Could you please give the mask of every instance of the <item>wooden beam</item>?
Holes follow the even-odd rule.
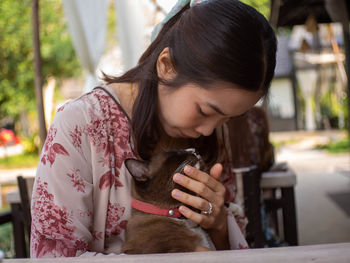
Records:
[[[39,127],[39,133],[42,146],[43,145],[47,135],[45,120],[42,89],[43,80],[42,79],[42,69],[41,56],[40,47],[39,24],[39,4],[38,0],[32,0],[32,21],[33,35],[34,57],[35,79],[35,89],[37,109],[38,113]]]

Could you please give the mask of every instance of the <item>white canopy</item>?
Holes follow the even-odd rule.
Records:
[[[105,49],[107,26],[107,17],[110,0],[63,0],[63,6],[69,29],[75,50],[79,60],[82,66],[87,73],[84,92],[88,92],[99,83],[96,77],[96,70],[102,55]],[[115,0],[115,4],[117,17],[118,31],[118,41],[122,51],[123,69],[126,70],[136,65],[138,59],[142,53],[143,49],[145,27],[144,18],[145,15],[140,4],[140,0]]]

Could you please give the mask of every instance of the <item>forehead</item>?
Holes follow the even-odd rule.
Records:
[[[208,88],[198,87],[199,98],[203,104],[212,104],[218,107],[225,113],[230,116],[236,116],[244,113],[256,104],[262,95],[261,91],[249,91],[242,88],[237,85],[231,83],[221,82],[217,82],[211,84]]]

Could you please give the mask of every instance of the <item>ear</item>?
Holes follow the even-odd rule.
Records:
[[[149,180],[148,164],[146,162],[135,159],[133,159],[129,158],[125,160],[125,165],[128,170],[132,176],[135,181],[140,182],[145,182]]]
[[[158,57],[157,64],[157,73],[159,78],[164,80],[168,81],[174,78],[175,78],[176,75],[171,58],[170,52],[168,47],[165,47]]]

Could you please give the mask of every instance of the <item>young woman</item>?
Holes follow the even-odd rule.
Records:
[[[274,32],[264,17],[252,8],[235,0],[186,1],[178,2],[153,42],[141,57],[137,66],[119,77],[105,76],[106,86],[97,88],[75,100],[68,103],[59,109],[51,126],[43,149],[33,192],[32,213],[31,257],[47,257],[93,255],[100,253],[119,253],[124,239],[124,230],[130,214],[130,177],[123,163],[126,158],[132,157],[147,160],[160,151],[177,148],[195,148],[212,168],[208,174],[189,166],[185,167],[185,175],[175,174],[174,181],[200,195],[192,196],[178,190],[172,191],[172,196],[185,204],[179,208],[182,214],[208,231],[217,249],[242,248],[248,247],[238,225],[242,226],[242,221],[225,209],[224,202],[235,202],[235,184],[231,171],[232,158],[227,142],[227,130],[224,123],[231,118],[244,114],[262,97],[267,93],[274,72],[276,47]],[[195,212],[184,205],[200,209],[202,213]]]

